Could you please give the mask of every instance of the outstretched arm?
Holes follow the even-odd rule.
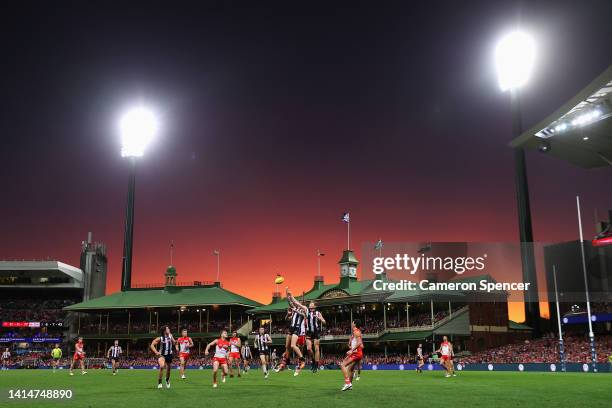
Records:
[[[290,304],[291,304],[295,307],[301,309],[305,312],[309,311],[308,310],[308,308],[304,305],[297,301],[292,295],[289,289],[289,288],[286,289],[287,297],[287,298]]]
[[[326,323],[326,322],[321,313],[319,312],[317,312],[317,317],[319,321],[325,325]]]
[[[217,340],[213,340],[213,341],[209,343],[206,347],[205,351],[205,355],[208,355],[209,353],[209,348],[212,346],[217,344]]]

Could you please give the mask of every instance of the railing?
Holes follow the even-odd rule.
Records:
[[[437,321],[435,321],[433,327],[431,324],[427,324],[418,326],[414,326],[395,328],[388,328],[383,332],[397,332],[414,331],[418,331],[429,330],[433,328],[436,328],[446,323],[454,318],[458,315],[463,313],[469,309],[467,305],[463,307],[452,312],[452,314],[447,315],[441,319]]]
[[[171,286],[177,286],[181,287],[194,286],[198,287],[201,286],[213,286],[215,282],[209,281],[186,281],[182,282],[178,282]],[[164,283],[142,283],[138,284],[132,284],[131,287],[136,289],[149,288],[163,288],[167,285]]]
[[[400,332],[413,332],[431,330],[437,328],[463,313],[469,310],[469,306],[466,305],[441,319],[435,322],[433,326],[431,324],[425,325],[396,328],[387,328],[374,333],[363,334],[363,339],[375,339],[387,333]],[[351,336],[347,335],[322,335],[320,339],[327,340],[340,340],[347,339]],[[272,334],[271,338],[282,338],[286,336],[285,334]]]

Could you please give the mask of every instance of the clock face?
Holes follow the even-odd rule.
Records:
[[[341,268],[341,276],[348,276],[349,274],[349,269],[348,265],[342,265]]]
[[[357,271],[356,267],[350,267],[349,270],[349,276],[352,277],[356,277]]]

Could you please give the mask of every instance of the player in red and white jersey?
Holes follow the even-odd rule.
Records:
[[[73,370],[74,366],[77,361],[80,363],[81,373],[83,375],[88,373],[85,370],[85,356],[83,338],[79,336],[75,345],[75,353],[74,353],[69,372],[70,376],[74,375]]]
[[[179,353],[179,360],[180,364],[179,371],[182,379],[186,379],[185,374],[185,368],[186,362],[189,358],[190,350],[194,345],[193,340],[188,335],[187,329],[182,329],[181,333],[181,337],[178,338],[176,344],[176,349]]]
[[[441,355],[441,364],[444,368],[446,372],[445,377],[457,376],[454,373],[454,369],[452,363],[452,359],[453,351],[452,344],[448,340],[447,336],[443,336],[443,340],[439,348],[439,349],[435,351]]]
[[[228,335],[227,330],[223,330],[219,339],[217,339],[208,344],[205,350],[205,355],[209,355],[209,348],[214,345],[216,347],[214,356],[213,357],[213,388],[217,388],[217,372],[220,365],[222,368],[222,382],[225,383],[226,378],[228,371],[228,365],[227,361],[230,348],[230,343],[228,340]]]
[[[230,343],[229,364],[229,368],[230,378],[234,378],[233,366],[236,365],[238,371],[237,376],[241,377],[240,365],[241,357],[240,353],[241,345],[241,340],[236,331],[232,332],[232,336],[229,341]]]
[[[345,383],[341,391],[352,390],[352,383],[351,381],[355,367],[360,363],[363,358],[363,344],[362,335],[360,329],[360,321],[356,319],[351,323],[352,334],[349,341],[349,349],[341,365],[341,368],[344,375]]]

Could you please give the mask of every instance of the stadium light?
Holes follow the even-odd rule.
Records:
[[[514,139],[522,134],[522,123],[520,103],[520,88],[526,84],[532,72],[535,60],[536,50],[535,42],[529,34],[519,30],[515,30],[503,36],[496,46],[494,56],[499,85],[502,91],[509,91],[510,95],[512,118],[512,131]],[[526,323],[534,328],[533,333],[534,337],[538,337],[540,333],[540,317],[535,266],[535,258],[533,246],[533,237],[525,155],[524,148],[515,148],[515,177],[520,240],[523,281],[531,283],[529,290],[525,292],[525,305]],[[549,146],[545,151],[551,150]]]
[[[502,38],[497,45],[495,51],[495,63],[497,71],[499,84],[502,91],[505,91],[519,88],[527,82],[532,72],[535,60],[536,49],[535,44],[531,36],[524,32],[520,31],[513,31]]]
[[[119,125],[122,145],[121,152],[122,157],[139,157],[143,156],[145,149],[154,138],[158,130],[158,121],[152,111],[147,108],[142,106],[138,106],[127,111],[121,118]]]
[[[135,181],[136,175],[136,164],[137,158],[142,157],[146,148],[157,134],[159,125],[155,114],[148,108],[140,105],[127,110],[120,119],[119,128],[122,146],[121,149],[121,155],[128,158],[130,163],[127,203],[125,223],[121,290],[124,291],[131,289],[132,258],[133,246],[134,214]]]

